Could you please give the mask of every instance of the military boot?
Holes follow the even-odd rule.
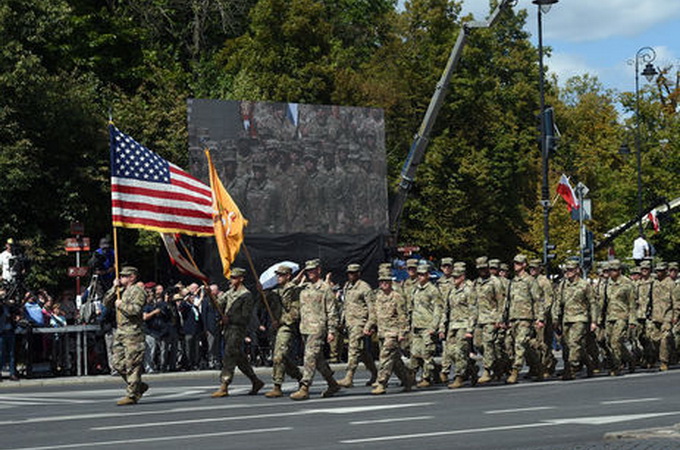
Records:
[[[336,381],[332,378],[328,383],[328,388],[324,391],[322,392],[322,396],[323,398],[327,398],[331,397],[335,394],[340,391],[342,386]]]
[[[443,384],[447,384],[449,381],[449,374],[445,372],[440,372],[439,377],[441,383]]]
[[[576,371],[572,368],[566,366],[562,375],[562,379],[563,381],[567,381],[574,380]]]
[[[668,367],[669,368],[667,363],[662,362],[660,365],[659,370],[662,371],[668,371]]]
[[[516,384],[519,374],[519,370],[514,368],[513,368],[510,375],[509,376],[506,381],[507,384]]]
[[[479,378],[477,382],[480,384],[484,384],[489,382],[492,381],[492,377],[490,372],[488,368],[487,370],[486,367],[484,370],[481,378]]]
[[[371,373],[371,377],[365,384],[365,386],[373,386],[377,381],[377,371]]]
[[[218,398],[225,397],[229,395],[228,390],[228,383],[222,383],[219,389],[212,393],[211,396],[213,398]]]
[[[289,396],[293,400],[305,400],[309,399],[309,388],[306,384],[301,384],[299,390]]]
[[[432,386],[432,384],[429,379],[423,378],[416,386],[416,387],[421,388],[427,388]]]
[[[387,392],[385,387],[382,383],[378,383],[378,384],[371,392],[372,395],[381,395],[386,393]]]
[[[342,387],[349,388],[353,387],[353,380],[355,372],[355,371],[351,369],[349,370],[348,370],[344,378],[338,381],[337,382],[338,385]]]
[[[454,379],[453,383],[449,384],[448,387],[450,389],[456,389],[462,387],[464,384],[463,377],[461,376],[456,376]]]
[[[251,389],[248,393],[248,395],[256,395],[259,391],[265,384],[263,381],[258,378],[256,378],[252,381],[252,385]]]
[[[137,403],[137,401],[135,398],[129,397],[124,397],[122,398],[115,403],[119,406],[121,406],[132,405]]]
[[[278,398],[283,396],[283,393],[281,389],[281,385],[279,384],[274,384],[274,386],[272,390],[265,393],[265,397],[268,398]]]

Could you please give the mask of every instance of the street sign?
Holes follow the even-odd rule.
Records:
[[[586,198],[582,200],[582,206],[578,209],[573,209],[571,212],[571,218],[576,221],[580,220],[579,213],[580,215],[580,208],[583,208],[583,219],[584,221],[588,220],[592,220],[592,202],[590,198]]]
[[[87,266],[83,266],[81,267],[69,267],[67,273],[68,277],[76,278],[77,277],[83,277],[87,276],[88,272],[88,268]]]
[[[83,237],[79,239],[77,238],[67,238],[65,242],[65,251],[69,252],[90,251],[90,237]]]
[[[402,246],[397,248],[398,251],[402,253],[406,256],[410,256],[413,252],[421,251],[419,246],[410,246],[406,245],[408,246]]]
[[[76,236],[80,236],[84,235],[84,224],[80,222],[72,222],[70,225],[70,232],[71,234]]]

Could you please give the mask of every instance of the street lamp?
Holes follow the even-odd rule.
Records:
[[[542,22],[542,15],[548,13],[552,5],[556,4],[560,0],[533,0],[532,3],[538,5],[538,32],[539,66],[540,117],[541,134],[540,139],[540,146],[542,158],[542,177],[541,204],[543,208],[544,226],[543,260],[546,270],[546,274],[549,274],[549,248],[551,247],[549,243],[549,223],[550,201],[548,180],[549,158],[549,147],[546,141],[545,99],[544,80],[543,49]]]
[[[643,212],[642,195],[641,158],[640,118],[640,97],[639,86],[640,62],[645,63],[645,68],[641,73],[650,83],[658,73],[652,63],[656,57],[654,49],[650,47],[642,47],[637,51],[634,62],[635,68],[635,83],[636,105],[635,116],[636,126],[635,137],[637,168],[637,189],[638,211],[638,219],[639,235],[643,234],[642,216]],[[633,62],[629,60],[629,65]]]

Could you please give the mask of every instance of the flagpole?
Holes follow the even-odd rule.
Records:
[[[259,281],[259,276],[256,271],[249,251],[244,241],[242,247],[245,253],[246,258],[248,261],[251,270],[256,281],[256,285],[257,289],[260,294],[272,322],[272,323],[277,322],[273,314],[270,306],[267,300],[261,285]]]
[[[116,284],[115,288],[116,292],[116,296],[117,302],[121,300],[119,280],[120,279],[119,270],[118,242],[117,233],[117,227],[113,225],[114,250],[114,256],[115,276]],[[116,306],[116,320],[118,324],[121,323],[122,319],[121,314]]]

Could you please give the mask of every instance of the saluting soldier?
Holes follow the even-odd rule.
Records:
[[[225,397],[229,395],[228,388],[234,378],[234,371],[236,367],[251,380],[252,386],[248,395],[256,395],[264,385],[254,372],[243,347],[247,333],[246,329],[251,319],[254,304],[251,292],[247,289],[243,283],[245,272],[244,268],[232,267],[230,277],[230,288],[218,297],[217,301],[219,309],[223,311],[224,341],[224,348],[223,365],[220,377],[221,384],[219,389],[210,395],[214,398]]]
[[[474,284],[475,301],[477,305],[475,323],[482,333],[481,344],[483,351],[483,375],[478,381],[482,385],[492,380],[492,373],[501,372],[502,341],[498,339],[498,332],[503,328],[502,317],[502,308],[504,300],[503,288],[499,279],[490,273],[488,258],[484,256],[475,259],[478,276]]]
[[[127,266],[121,269],[119,278],[114,280],[113,287],[105,294],[104,303],[107,308],[115,307],[117,327],[115,332],[112,352],[113,356],[112,366],[121,376],[127,385],[126,396],[116,402],[120,406],[136,404],[141,397],[148,389],[148,385],[142,381],[142,370],[145,347],[145,338],[143,330],[143,309],[145,302],[145,290],[138,285],[139,274],[137,267]],[[116,292],[119,287],[122,291],[118,299]]]
[[[305,344],[303,375],[300,384],[299,390],[289,396],[294,400],[305,400],[309,398],[309,389],[317,368],[328,384],[328,388],[322,393],[322,397],[331,397],[341,389],[333,377],[333,373],[323,353],[325,342],[332,343],[335,339],[339,321],[335,301],[335,297],[329,285],[320,278],[320,263],[317,259],[307,261],[304,268],[307,279],[300,293],[300,331],[303,336]]]
[[[573,380],[584,364],[587,368],[588,372],[591,376],[594,365],[586,351],[586,338],[589,331],[594,331],[598,328],[595,319],[597,315],[597,307],[593,290],[589,283],[581,278],[579,266],[576,261],[567,261],[565,269],[565,277],[561,282],[556,291],[556,299],[553,305],[553,315],[556,324],[560,329],[564,346],[563,354],[565,366],[563,380]]]
[[[373,293],[369,284],[360,278],[361,264],[348,264],[346,271],[348,279],[343,288],[344,296],[344,319],[348,332],[348,360],[346,376],[337,383],[343,387],[352,387],[355,373],[360,359],[371,374],[371,378],[365,385],[371,386],[377,379],[377,369],[368,345],[366,345],[366,337],[364,330],[369,318],[369,312],[373,298]]]
[[[385,394],[391,373],[395,372],[402,382],[405,391],[410,391],[413,383],[412,371],[406,368],[401,358],[402,353],[400,343],[404,341],[409,331],[408,315],[406,309],[406,300],[402,294],[394,289],[391,272],[382,270],[379,273],[379,290],[375,293],[375,298],[370,308],[369,319],[364,328],[364,333],[368,335],[372,334],[377,326],[379,339],[381,343],[377,383],[371,393],[375,395]]]
[[[674,303],[678,301],[673,296],[673,291],[675,287],[675,282],[667,275],[667,264],[664,262],[660,262],[656,265],[655,270],[657,277],[652,284],[651,293],[649,300],[649,319],[647,322],[647,334],[652,345],[653,357],[653,361],[659,360],[660,364],[659,368],[662,372],[668,370],[668,365],[670,361],[671,351],[671,332],[673,324],[676,321]]]
[[[455,366],[455,379],[448,387],[454,389],[462,387],[466,378],[470,379],[473,386],[477,383],[477,375],[478,369],[474,361],[470,358],[471,344],[475,327],[476,309],[474,289],[466,282],[465,271],[460,267],[454,269],[451,274],[454,281],[452,288],[448,290],[444,303],[444,309],[439,328],[439,339],[446,339],[445,351],[442,360],[442,372],[447,380],[453,362]]]
[[[268,398],[276,398],[284,396],[281,389],[285,374],[300,382],[302,374],[290,355],[294,341],[299,331],[300,306],[299,299],[299,288],[292,280],[292,268],[283,264],[276,268],[275,273],[277,277],[278,286],[272,293],[276,300],[272,302],[275,318],[273,325],[276,329],[275,345],[273,354],[272,377],[274,385],[273,389],[264,395]]]
[[[411,357],[410,362],[410,367],[415,373],[422,366],[422,378],[416,387],[423,388],[431,386],[434,381],[435,371],[435,363],[434,359],[435,349],[435,339],[439,324],[443,306],[443,302],[439,290],[429,279],[429,268],[426,264],[418,265],[417,272],[418,281],[412,289]]]

